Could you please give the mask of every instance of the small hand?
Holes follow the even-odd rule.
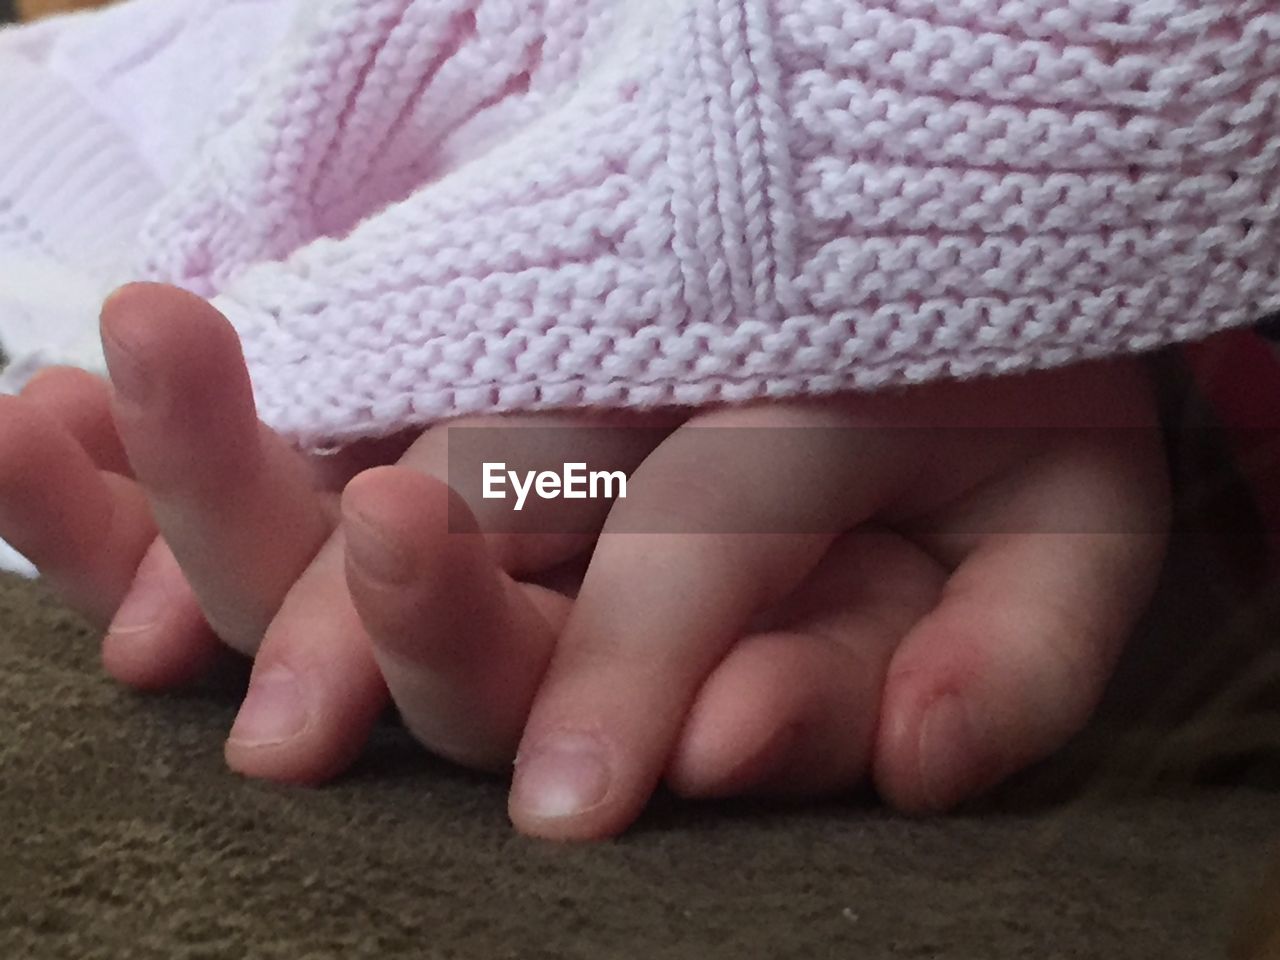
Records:
[[[387,701],[386,682],[399,689],[392,654],[371,643],[346,588],[344,532],[337,528],[337,487],[363,465],[396,459],[421,479],[448,475],[445,428],[348,451],[339,461],[309,461],[257,420],[249,378],[234,330],[209,303],[171,288],[141,284],[123,288],[103,308],[103,339],[114,391],[112,409],[120,437],[163,538],[154,552],[177,562],[143,562],[130,599],[151,596],[160,602],[138,624],[126,622],[138,608],[127,600],[113,622],[104,648],[110,653],[145,636],[146,650],[188,651],[195,645],[187,618],[176,624],[172,599],[188,584],[207,623],[223,642],[256,660],[249,690],[227,744],[228,763],[246,775],[311,783],[340,773],[357,756]],[[484,545],[505,575],[554,566],[589,548],[590,536],[523,537],[495,534]],[[597,431],[599,456],[628,470],[656,443],[651,431]],[[473,763],[494,755],[495,744],[470,743],[463,759]],[[467,692],[457,688],[459,711],[471,695],[492,699],[486,688]],[[555,416],[523,420],[539,426],[555,426]],[[514,659],[521,648],[513,639],[505,650]],[[521,419],[501,419],[501,425],[516,430]],[[600,519],[608,506],[592,505]],[[528,610],[526,623],[541,623]],[[432,744],[447,753],[449,743]]]
[[[1163,556],[1168,483],[1149,393],[1138,366],[1119,362],[987,382],[941,384],[890,394],[714,411],[690,420],[646,458],[606,521],[576,600],[542,605],[505,582],[475,538],[447,534],[448,491],[438,483],[389,467],[355,479],[346,491],[343,510],[352,544],[347,576],[359,610],[379,649],[393,652],[397,705],[429,746],[466,740],[467,723],[510,733],[530,704],[511,799],[511,816],[524,832],[556,838],[595,838],[618,832],[635,820],[661,778],[687,796],[830,793],[870,778],[896,808],[914,812],[943,811],[1057,748],[1088,718],[1132,624],[1146,602]],[[442,735],[441,710],[460,674],[493,692],[447,714],[455,727]],[[377,573],[391,556],[404,560],[403,577],[390,580]]]

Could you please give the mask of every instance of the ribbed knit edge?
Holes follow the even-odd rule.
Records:
[[[124,135],[93,110],[67,82],[38,65],[9,54],[0,58],[0,129],[0,207],[6,219],[24,224],[29,254],[45,256],[78,273],[98,281],[104,289],[123,278],[131,251],[123,240],[134,237],[141,219],[160,191],[159,182]],[[28,561],[0,540],[0,569],[31,577],[37,573]],[[7,275],[0,263],[0,285],[21,296],[24,277]],[[33,318],[23,313],[11,318],[15,323],[31,323]],[[4,318],[0,316],[0,341],[5,340]],[[85,322],[93,324],[96,306]]]
[[[28,227],[35,250],[87,273],[122,273],[130,259],[132,242],[145,213],[159,195],[160,183],[126,135],[95,111],[70,84],[41,66],[11,57],[0,58],[0,89],[10,92],[0,102],[0,209]]]

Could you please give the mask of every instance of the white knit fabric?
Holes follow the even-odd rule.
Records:
[[[167,150],[161,194],[129,244],[135,275],[177,283],[212,297],[241,331],[263,419],[303,446],[318,447],[465,413],[557,407],[734,402],[1019,370],[1156,347],[1251,321],[1280,303],[1280,10],[1272,0],[327,0],[305,6],[248,83],[207,102],[212,120],[194,151],[185,132]],[[264,47],[244,20],[230,26],[221,50],[248,65]],[[155,9],[199,33],[174,11],[198,0],[132,0],[117,15]],[[83,97],[101,124],[130,127],[112,98]],[[180,38],[155,63],[155,83],[189,49]],[[156,139],[127,138],[136,158]]]
[[[0,28],[0,345],[12,361],[0,374],[0,392],[16,392],[40,367],[59,363],[106,371],[97,337],[97,313],[104,296],[121,283],[138,278],[139,234],[144,220],[180,169],[187,167],[218,106],[255,75],[292,26],[296,0],[133,0],[116,6],[56,17],[29,25]]]

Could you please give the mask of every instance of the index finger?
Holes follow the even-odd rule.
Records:
[[[893,489],[893,477],[910,462],[910,451],[864,459],[821,434],[785,429],[811,421],[812,416],[776,407],[709,419],[706,423],[778,427],[779,448],[763,451],[756,442],[725,443],[708,456],[708,435],[695,426],[676,433],[643,464],[633,479],[631,496],[615,505],[598,544],[579,597],[534,704],[519,753],[509,812],[518,827],[529,833],[563,839],[606,836],[625,828],[640,812],[666,768],[687,712],[706,677],[759,611],[790,591],[820,560],[837,534],[873,513]],[[843,435],[854,444],[871,436],[850,431]]]

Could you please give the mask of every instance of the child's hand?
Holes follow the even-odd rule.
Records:
[[[291,780],[319,780],[343,770],[357,754],[387,700],[381,674],[346,589],[335,490],[367,463],[401,462],[418,473],[443,477],[447,470],[444,430],[426,431],[406,451],[404,438],[360,446],[334,458],[305,459],[256,420],[248,377],[233,329],[207,302],[171,288],[137,284],[121,290],[103,309],[103,334],[115,393],[98,378],[75,370],[56,370],[34,380],[21,398],[0,398],[0,533],[29,558],[69,604],[110,628],[102,646],[105,666],[120,681],[143,688],[163,688],[196,677],[220,649],[218,640],[257,660],[251,692],[226,749],[232,766],[252,775]],[[590,536],[489,537],[488,547],[510,572],[552,565],[590,548]],[[596,430],[593,457],[630,471],[648,453],[661,433]],[[528,704],[503,730],[504,741],[457,759],[491,764],[511,755]],[[285,672],[306,680],[289,714],[279,679]],[[608,504],[594,504],[586,526],[601,524]],[[639,419],[623,414],[598,423]],[[537,647],[544,666],[550,644]],[[541,417],[540,425],[571,421]]]
[[[557,838],[594,838],[622,830],[637,816],[661,778],[686,795],[829,793],[871,777],[889,802],[906,811],[942,811],[1061,746],[1088,718],[1153,584],[1163,556],[1168,496],[1163,453],[1145,378],[1138,364],[1116,362],[996,381],[940,384],[891,394],[721,411],[702,415],[678,430],[647,458],[610,514],[545,676],[538,669],[555,632],[530,612],[529,596],[512,590],[477,538],[447,534],[448,490],[439,482],[392,467],[357,476],[343,498],[350,544],[348,580],[402,715],[428,746],[466,757],[473,735],[482,744],[501,743],[531,701],[511,798],[512,819],[526,832]],[[454,695],[480,684],[494,696]]]
[[[253,775],[312,781],[341,770],[360,748],[390,686],[410,728],[431,748],[467,763],[490,767],[508,760],[533,705],[511,811],[524,830],[554,836],[597,836],[624,828],[662,775],[686,794],[830,791],[872,775],[889,799],[908,809],[942,809],[1055,747],[1086,718],[1131,621],[1142,606],[1162,553],[1166,484],[1147,389],[1136,366],[1102,365],[1002,381],[938,385],[897,394],[709,413],[673,435],[634,474],[629,498],[614,508],[561,643],[555,641],[572,606],[568,597],[511,578],[544,571],[590,547],[590,538],[497,534],[483,504],[473,502],[477,535],[448,534],[444,455],[443,430],[428,431],[404,454],[403,467],[370,471],[350,484],[343,504],[350,550],[334,535],[336,498],[327,493],[366,463],[393,460],[403,442],[325,464],[331,484],[256,421],[235,337],[217,314],[195,298],[149,286],[129,288],[106,312],[107,340],[143,336],[147,403],[118,402],[116,417],[163,529],[188,576],[156,539],[133,588],[160,601],[133,629],[134,603],[119,611],[103,649],[109,669],[127,682],[158,687],[190,675],[216,647],[201,607],[230,644],[259,656],[253,690],[227,748],[232,765]],[[39,379],[0,419],[0,530],[85,612],[110,618],[155,530],[141,487],[130,480],[100,381],[66,373]],[[580,747],[602,745],[613,776],[604,800],[573,816],[574,785],[548,781],[529,758],[550,729],[573,731],[579,790],[593,785]],[[587,458],[633,468],[651,452],[653,432],[596,431],[528,468]],[[959,745],[955,717],[923,727],[923,710],[949,691],[961,696],[972,730]],[[697,426],[790,428],[749,432],[746,444],[706,443]],[[413,576],[395,583],[370,573],[390,551]],[[128,355],[108,342],[117,388],[129,387]],[[809,445],[797,444],[809,426],[838,427]],[[305,710],[288,714],[286,675]],[[612,449],[585,449],[603,434],[618,437]],[[343,585],[344,569],[364,622]],[[934,428],[904,437],[901,426]]]

